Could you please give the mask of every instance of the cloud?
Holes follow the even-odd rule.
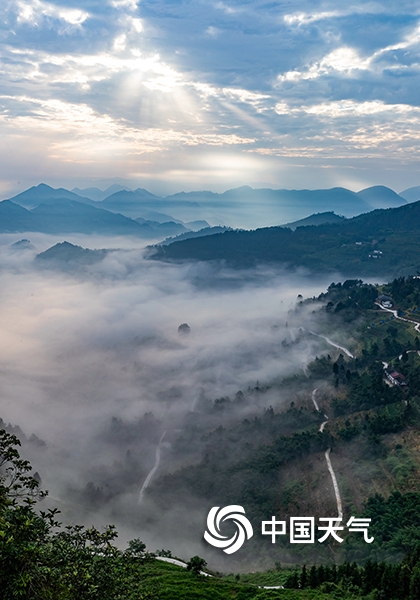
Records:
[[[72,173],[75,177],[95,172],[101,178],[106,164],[110,173],[136,179],[155,176],[162,180],[183,181],[186,172],[190,172],[189,179],[195,188],[204,178],[237,180],[246,164],[249,172],[257,172],[255,161],[224,156],[215,163],[210,160],[208,154],[223,148],[247,147],[254,142],[254,138],[249,138],[234,131],[215,131],[211,128],[176,125],[162,127],[134,125],[126,120],[95,111],[87,104],[74,104],[60,100],[43,100],[22,96],[0,98],[4,108],[0,115],[0,125],[5,135],[0,146],[0,153],[3,157],[1,169],[4,181],[22,178],[21,166],[14,161],[18,153],[22,161],[31,166],[29,170],[36,174],[34,184],[40,180],[51,181],[51,177],[62,177]],[[177,157],[176,161],[165,161],[161,164],[159,159],[163,153]],[[22,134],[26,139],[25,149],[19,149],[22,142]],[[196,164],[192,170],[192,161]],[[22,176],[30,176],[28,172]]]
[[[379,118],[379,107],[373,115],[365,105],[417,105],[419,66],[419,15],[413,2],[391,3],[352,3],[345,7],[335,1],[311,3],[299,0],[291,10],[278,3],[263,4],[256,0],[245,3],[215,1],[172,3],[144,0],[138,3],[131,0],[88,4],[75,0],[59,0],[58,4],[41,0],[8,1],[1,9],[0,73],[3,97],[17,98],[4,103],[3,124],[17,148],[18,129],[26,144],[44,153],[46,164],[54,154],[54,172],[69,170],[84,156],[84,173],[91,164],[92,177],[98,176],[99,158],[116,151],[116,176],[132,176],[137,146],[153,154],[135,172],[166,173],[184,177],[183,188],[202,170],[195,159],[206,156],[209,140],[221,150],[221,160],[211,162],[221,165],[228,149],[231,165],[243,159],[243,146],[251,143],[260,158],[256,164],[274,185],[282,185],[284,170],[295,173],[294,188],[301,180],[300,168],[282,163],[282,173],[266,157],[278,151],[280,141],[296,134],[290,147],[308,154],[305,136],[312,139],[319,120],[323,119],[314,156],[327,153],[334,133],[325,124],[334,113],[348,116],[350,128],[357,113],[357,129],[362,128],[362,119]],[[100,132],[109,123],[108,139],[114,141],[104,147],[103,134],[91,136],[93,127],[86,127],[86,140],[79,129],[76,144],[59,138],[70,134],[64,111],[54,111],[55,140],[43,138],[46,128],[38,111],[48,100],[68,105],[70,115],[78,104],[82,115],[90,114],[95,124],[101,118]],[[402,179],[413,178],[395,147],[383,148],[384,160],[392,160]],[[182,145],[188,136],[198,150],[191,160],[189,171],[185,154],[176,151],[176,138]],[[263,179],[255,171],[235,170],[235,183],[249,183]],[[297,108],[306,104],[320,108],[306,111],[304,120],[296,127]],[[227,176],[213,171],[205,185]],[[115,146],[115,131],[124,131],[124,138]],[[395,135],[401,134],[402,126],[400,119],[394,123]],[[346,102],[361,105],[353,111],[345,109]],[[31,98],[34,102],[22,104],[21,97]],[[404,124],[413,133],[418,126]],[[103,174],[109,174],[109,162],[103,168]],[[41,128],[37,137],[37,122]],[[123,154],[127,161],[123,168]]]
[[[104,261],[79,274],[35,269],[29,257],[9,252],[8,248],[19,236],[8,234],[0,236],[0,287],[2,291],[0,373],[2,388],[1,418],[22,428],[27,438],[22,447],[23,458],[28,458],[51,496],[38,507],[59,506],[61,520],[103,527],[105,523],[114,522],[120,534],[119,543],[141,536],[150,550],[165,547],[185,558],[207,550],[201,546],[203,518],[208,510],[204,500],[165,494],[168,505],[164,512],[153,501],[139,503],[139,491],[154,463],[156,447],[166,431],[155,481],[161,476],[200,461],[206,435],[221,426],[225,428],[263,417],[265,409],[273,405],[275,412],[289,407],[291,402],[310,401],[310,389],[294,389],[281,378],[304,373],[305,365],[317,355],[332,353],[320,338],[305,339],[298,328],[310,326],[314,305],[293,315],[299,293],[310,297],[324,290],[330,279],[262,267],[244,272],[213,265],[176,265],[144,260],[142,249],[132,240],[125,240],[125,248],[111,253]],[[61,239],[54,236],[29,234],[38,251]],[[101,248],[103,239],[71,235],[70,241]],[[190,335],[178,335],[179,324],[187,322],[191,328]],[[249,439],[250,444],[269,442],[258,433]],[[45,442],[44,447],[27,441],[33,433]],[[334,339],[345,344],[346,336],[334,331]],[[111,239],[107,244],[118,248],[122,239]],[[323,331],[322,319],[316,315],[317,331]]]
[[[216,27],[212,26],[209,26],[205,31],[205,33],[211,37],[217,37],[221,34],[221,30]]]
[[[278,82],[297,82],[303,80],[315,79],[336,74],[340,76],[357,77],[358,73],[364,71],[369,71],[376,73],[386,70],[393,70],[405,68],[405,63],[401,64],[399,57],[395,51],[411,48],[415,49],[420,41],[420,27],[417,23],[409,32],[404,34],[401,40],[397,42],[378,49],[370,54],[362,57],[357,49],[349,46],[339,46],[327,54],[322,59],[313,62],[302,69],[291,70],[278,76]]]
[[[322,290],[325,283],[298,274],[290,276],[276,270],[259,269],[246,273],[200,265],[173,265],[144,260],[142,250],[131,241],[125,249],[111,253],[103,262],[91,268],[88,276],[36,270],[31,261],[33,255],[9,253],[9,246],[19,236],[9,234],[0,236],[2,307],[0,321],[3,343],[0,349],[2,391],[3,397],[0,417],[22,427],[28,437],[33,433],[45,440],[47,447],[38,450],[26,445],[24,450],[54,498],[64,499],[65,518],[92,520],[92,516],[78,506],[86,484],[121,486],[118,495],[103,505],[104,512],[96,511],[95,522],[103,524],[114,510],[113,523],[129,525],[131,530],[138,522],[138,505],[134,516],[127,513],[154,458],[157,431],[167,429],[172,443],[182,428],[201,411],[198,400],[207,398],[210,406],[217,397],[234,396],[239,389],[274,380],[301,370],[314,351],[305,341],[286,346],[281,341],[296,339],[297,329],[284,327],[288,311],[295,306],[297,293],[312,295]],[[271,393],[245,406],[241,414],[254,414],[269,404],[283,405],[287,397],[278,387]],[[116,483],[128,450],[135,460],[131,468],[131,480]],[[30,238],[39,251],[61,238],[31,233]],[[143,414],[153,411],[156,424],[140,430]],[[191,326],[191,335],[180,337],[177,327],[184,321]],[[165,449],[163,469],[171,470],[171,446]],[[121,434],[111,431],[112,416],[122,421]],[[82,242],[83,236],[70,236],[70,241]],[[102,243],[99,239],[85,238],[83,242]],[[107,242],[115,247],[121,243],[120,239]],[[187,463],[194,454],[191,447]],[[137,427],[142,435],[133,435]]]
[[[329,102],[319,104],[296,107],[290,107],[287,103],[283,102],[276,104],[276,110],[277,114],[283,115],[289,114],[300,115],[305,114],[332,117],[333,118],[347,118],[351,116],[373,115],[387,113],[390,115],[395,114],[404,115],[411,119],[416,115],[420,115],[420,108],[415,106],[399,104],[388,104],[378,101],[360,102],[349,100],[341,100],[343,101]]]
[[[241,12],[241,9],[236,7],[231,6],[223,2],[217,2],[214,6],[216,9],[221,11],[228,15],[232,15]]]
[[[61,7],[41,0],[19,0],[16,2],[17,14],[17,19],[18,23],[25,23],[38,28],[46,18],[51,18],[63,21],[69,25],[77,27],[82,25],[89,17],[89,13],[81,9]]]
[[[127,9],[133,11],[137,10],[137,6],[138,2],[135,0],[110,0],[110,5],[115,8],[124,10]]]
[[[355,72],[362,70],[369,70],[372,58],[362,59],[354,49],[346,47],[341,47],[333,51],[324,57],[321,61],[313,63],[307,70],[303,71],[296,70],[287,72],[283,75],[279,75],[278,80],[281,82],[292,81],[296,81],[308,79],[316,79],[323,76],[329,75],[334,71],[341,74],[351,75]]]
[[[286,24],[290,26],[304,26],[321,21],[323,21],[346,17],[352,15],[375,14],[383,11],[383,8],[376,3],[371,2],[367,2],[362,5],[351,6],[346,9],[338,9],[326,11],[314,12],[297,12],[284,15],[283,19]]]

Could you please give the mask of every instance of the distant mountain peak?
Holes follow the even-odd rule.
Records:
[[[408,188],[402,191],[399,195],[409,202],[415,202],[419,200],[420,200],[420,186],[416,186]]]
[[[403,205],[407,203],[406,199],[399,195],[394,191],[392,189],[382,185],[375,185],[361,190],[357,192],[357,196],[367,202],[371,209],[382,208],[394,208]]]
[[[92,187],[81,189],[77,187],[73,188],[71,191],[79,196],[86,197],[96,202],[100,202],[109,196],[119,191],[132,191],[127,186],[123,186],[116,183],[109,186],[104,190],[102,190],[97,187]]]
[[[11,244],[10,248],[12,251],[29,250],[35,250],[35,246],[29,240],[25,238],[18,241],[12,244]]]
[[[46,190],[52,190],[56,189],[52,187],[47,184],[41,182],[41,183],[35,186],[33,186],[30,188],[28,189]],[[59,189],[64,189],[62,188],[56,188]]]
[[[38,185],[30,188],[9,199],[14,203],[27,208],[32,208],[47,200],[70,199],[85,203],[93,203],[89,198],[85,198],[78,195],[63,188],[53,188],[45,183],[41,183]]]
[[[236,188],[234,188],[227,190],[227,192],[234,191],[252,191],[255,189],[248,185],[243,185]]]

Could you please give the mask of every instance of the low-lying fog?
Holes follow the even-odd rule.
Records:
[[[179,465],[171,465],[171,445],[189,412],[199,411],[203,398],[235,397],[236,392],[301,371],[315,353],[307,341],[286,347],[283,341],[293,340],[300,326],[310,326],[310,310],[300,323],[288,324],[288,311],[294,308],[300,293],[304,298],[324,291],[334,278],[262,268],[246,272],[236,272],[220,267],[198,264],[173,265],[147,260],[136,240],[67,236],[68,241],[90,248],[122,248],[81,274],[35,268],[34,256],[64,238],[36,234],[0,235],[0,282],[2,343],[0,347],[1,419],[20,428],[31,441],[24,443],[23,452],[41,476],[43,489],[49,489],[51,503],[62,509],[64,517],[99,526],[115,522],[123,540],[139,537],[152,543],[150,551],[169,543],[161,532],[142,531],[135,515],[144,509],[137,501],[142,484],[155,463],[155,449],[164,430],[168,433],[162,444],[162,460],[155,477]],[[181,537],[170,547],[177,555],[201,553],[199,539],[195,548],[186,548]],[[25,236],[37,250],[10,250],[10,245]],[[282,406],[281,391],[265,400],[277,408]],[[88,504],[97,486],[105,489],[99,501]],[[191,333],[180,334],[177,327],[187,322]],[[118,487],[118,495],[106,494],[107,484]],[[117,481],[119,469],[124,470],[125,479]],[[188,461],[195,460],[193,447]],[[247,411],[259,410],[248,406]]]

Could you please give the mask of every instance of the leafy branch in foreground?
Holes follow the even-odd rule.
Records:
[[[32,469],[29,461],[22,459],[17,449],[21,444],[20,440],[14,435],[9,433],[5,429],[0,429],[0,506],[7,504],[12,504],[20,499],[27,504],[45,497],[48,493],[39,490],[39,483],[37,479],[29,474]]]
[[[20,442],[17,437],[0,429],[0,587],[2,600],[22,599],[29,600],[81,600],[97,598],[103,600],[114,600],[118,598],[127,598],[134,589],[139,591],[138,598],[154,598],[153,594],[147,591],[148,585],[132,574],[134,561],[137,568],[151,557],[140,540],[133,540],[125,553],[112,544],[117,536],[114,525],[110,525],[102,533],[94,527],[86,528],[81,525],[69,525],[63,528],[60,522],[56,520],[58,509],[35,512],[34,505],[37,499],[45,497],[46,493],[39,490],[39,482],[30,475],[31,463],[20,458],[18,449]]]

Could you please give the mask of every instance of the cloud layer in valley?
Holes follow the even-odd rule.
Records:
[[[53,505],[58,502],[66,517],[102,525],[110,520],[117,523],[125,538],[140,536],[141,511],[138,506],[138,495],[141,485],[154,462],[156,446],[163,431],[167,431],[163,472],[180,467],[171,463],[170,446],[192,415],[217,398],[235,398],[235,393],[302,371],[317,350],[305,340],[295,343],[309,315],[287,327],[288,311],[296,305],[298,293],[311,296],[324,290],[329,281],[314,280],[306,273],[287,275],[281,271],[257,270],[245,274],[208,266],[164,264],[145,260],[141,248],[128,248],[114,252],[82,274],[36,269],[33,263],[34,250],[9,250],[17,236],[3,235],[0,246],[2,269],[0,274],[2,343],[0,349],[2,400],[1,417],[5,422],[20,426],[27,436],[34,434],[38,437],[24,446],[24,452],[41,476],[43,487],[50,490]],[[243,408],[243,415],[261,411],[267,405],[282,407],[288,398],[277,388],[258,405],[252,403]],[[30,239],[39,251],[51,242],[51,238],[37,234]],[[177,327],[187,322],[192,332],[181,336]],[[161,532],[147,534],[158,545]],[[185,460],[194,460],[194,447]],[[209,412],[208,422],[211,429],[214,418]],[[177,546],[182,549],[182,535]]]

